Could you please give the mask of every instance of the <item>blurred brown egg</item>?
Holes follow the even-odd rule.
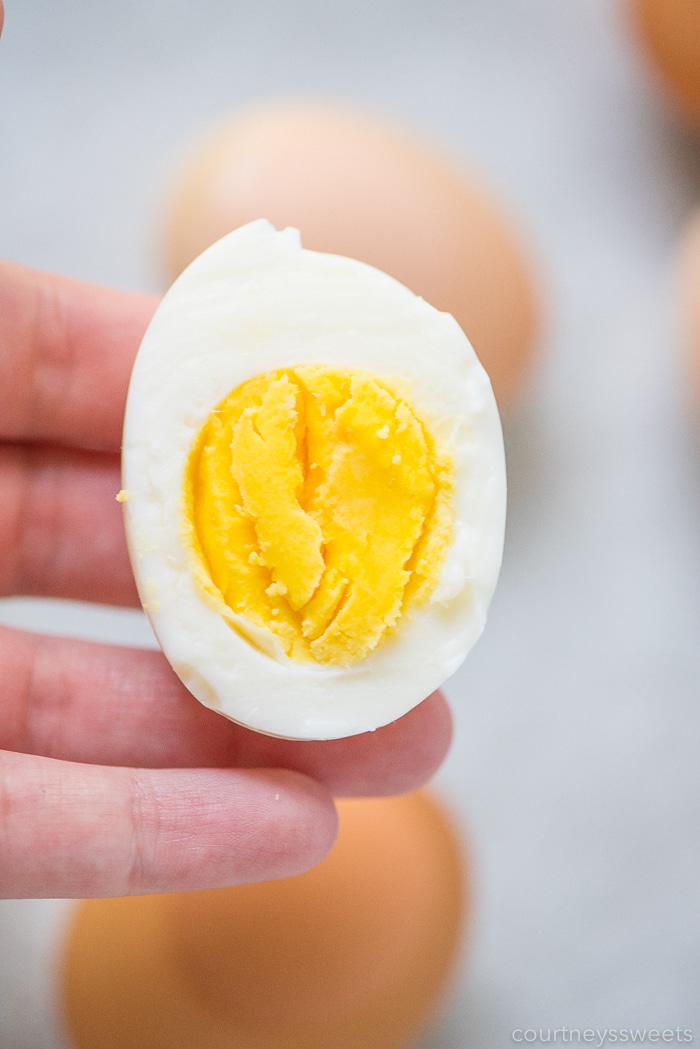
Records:
[[[683,242],[681,260],[681,282],[682,306],[685,316],[685,327],[687,332],[690,361],[690,373],[692,385],[692,395],[697,413],[700,419],[700,206],[691,217]]]
[[[696,0],[628,0],[634,25],[657,74],[674,103],[691,121],[700,127],[700,3]]]
[[[464,875],[462,852],[442,808],[424,791],[396,798],[340,801],[340,832],[334,848],[319,866],[295,878],[206,892],[82,902],[69,932],[61,973],[62,1002],[71,1044],[78,1049],[360,1049],[398,1049],[410,1042],[431,1017],[444,992],[462,936],[464,912]]]
[[[281,103],[254,108],[237,116],[194,145],[174,183],[165,217],[165,266],[169,282],[208,245],[232,229],[257,218],[268,218],[276,227],[298,227],[306,248],[354,257],[389,273],[437,308],[452,313],[468,335],[489,374],[501,408],[512,401],[528,371],[537,333],[537,309],[530,269],[514,229],[499,207],[470,175],[430,145],[373,118],[325,105]]]

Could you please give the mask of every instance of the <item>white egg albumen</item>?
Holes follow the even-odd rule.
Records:
[[[126,410],[122,458],[125,520],[131,559],[141,599],[165,655],[185,685],[202,703],[250,729],[293,739],[335,739],[374,729],[404,715],[450,677],[481,633],[501,565],[506,503],[505,464],[500,420],[488,378],[462,330],[449,314],[439,312],[392,278],[356,260],[303,250],[296,229],[278,231],[263,219],[235,230],[209,248],[184,271],[163,299],[145,335],[133,369]],[[372,372],[410,396],[413,409],[441,445],[451,449],[455,465],[454,529],[437,588],[429,601],[412,611],[369,657],[347,668],[293,662],[281,653],[265,655],[233,628],[235,613],[214,606],[192,572],[193,556],[183,529],[183,480],[191,448],[210,412],[232,389],[258,374],[309,362]],[[264,647],[278,648],[270,632]]]

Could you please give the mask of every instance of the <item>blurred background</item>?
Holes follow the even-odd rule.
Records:
[[[678,115],[653,73],[623,0],[359,0],[342,5],[316,0],[123,0],[118,4],[8,0],[0,58],[0,257],[132,290],[164,290],[163,221],[171,179],[196,135],[248,103],[297,96],[358,107],[445,146],[498,200],[526,251],[540,305],[541,329],[529,378],[504,416],[509,482],[509,515],[503,572],[484,637],[446,689],[455,713],[457,739],[433,786],[450,809],[469,856],[473,916],[445,1006],[418,1049],[480,1049],[510,1045],[514,1029],[655,1027],[700,1030],[700,449],[679,288],[679,245],[700,192],[700,135]],[[61,900],[0,903],[0,1046],[4,1049],[64,1049],[51,995],[52,952],[67,911]],[[138,613],[10,599],[0,603],[2,622],[129,643],[150,644],[150,634]]]

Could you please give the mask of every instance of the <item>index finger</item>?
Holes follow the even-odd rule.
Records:
[[[41,441],[115,452],[120,446],[125,399],[134,358],[144,332],[158,302],[154,297],[106,288],[72,279],[36,271],[6,262],[0,265],[0,439],[19,441]]]

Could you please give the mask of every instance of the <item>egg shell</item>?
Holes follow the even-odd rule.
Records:
[[[442,805],[425,790],[396,798],[339,801],[339,835],[331,853],[316,868],[292,878],[205,892],[86,901],[79,905],[67,934],[60,965],[60,999],[74,1049],[352,1049],[398,1049],[409,1044],[432,1018],[446,993],[467,923],[468,889],[465,852]]]
[[[382,119],[336,105],[305,101],[270,101],[237,113],[194,143],[174,179],[164,217],[165,269],[170,281],[202,250],[232,229],[263,216],[279,228],[291,226],[299,229],[306,248],[360,259],[395,277],[440,310],[452,313],[467,334],[489,375],[501,408],[516,401],[532,368],[540,322],[540,312],[531,262],[512,221],[502,206],[461,163],[435,144]]]
[[[300,739],[335,738],[372,730],[403,715],[443,683],[454,672],[481,633],[500,568],[505,520],[505,463],[499,417],[489,381],[465,335],[451,316],[437,311],[392,278],[360,262],[302,249],[297,230],[277,231],[262,219],[236,231],[209,248],[184,272],[164,298],[147,331],[135,362],[127,402],[122,456],[125,523],[134,572],[141,598],[163,651],[184,683],[200,701],[235,721],[267,734]],[[452,451],[455,466],[454,531],[435,593],[368,657],[348,668],[296,662],[258,650],[232,628],[237,618],[205,599],[192,569],[192,551],[184,537],[182,492],[187,460],[194,440],[211,411],[231,389],[258,374],[307,362],[374,371],[407,387],[420,416]],[[260,647],[270,650],[270,638],[260,635]]]
[[[683,116],[700,129],[700,5],[694,0],[628,0],[630,16],[638,37],[655,73],[667,96]]]

